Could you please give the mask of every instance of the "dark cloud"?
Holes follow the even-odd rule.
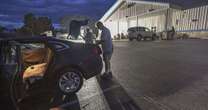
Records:
[[[39,16],[47,16],[51,18],[54,23],[58,23],[60,18],[65,15],[86,15],[91,17],[95,19],[98,19],[102,17],[102,16],[107,10],[116,0],[1,0],[0,9],[0,24],[4,25],[8,22],[10,26],[13,22],[16,26],[16,24],[21,24],[24,14],[31,12]]]

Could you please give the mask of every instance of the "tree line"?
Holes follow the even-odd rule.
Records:
[[[41,16],[38,17],[31,13],[29,13],[25,15],[24,18],[24,25],[19,29],[17,29],[17,33],[21,34],[34,36],[35,35],[40,35],[46,31],[50,31],[52,30],[53,32],[54,28],[55,27],[53,27],[51,19],[49,17]]]
[[[41,16],[35,16],[35,15],[31,13],[27,13],[29,14],[24,15],[23,26],[19,27],[21,28],[13,29],[15,33],[19,35],[34,36],[40,35],[47,31],[53,31],[54,29],[52,21],[49,17]],[[7,30],[7,28],[2,26],[0,26],[0,32],[5,32],[3,31]]]

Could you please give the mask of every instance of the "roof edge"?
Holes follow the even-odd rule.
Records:
[[[138,3],[143,4],[150,4],[162,6],[166,6],[167,8],[171,8],[176,9],[183,10],[183,7],[182,7],[178,5],[169,3],[157,2],[151,1],[137,0],[118,0],[104,15],[100,20],[101,22],[105,22],[119,7],[121,5],[126,2]]]
[[[169,7],[170,5],[170,3],[157,2],[151,1],[137,0],[126,0],[126,2],[138,3],[145,4],[152,4],[161,6],[165,6]]]
[[[119,7],[119,6],[126,1],[122,0],[118,0],[118,1],[114,3],[114,4],[104,15],[100,20],[102,22],[106,21]]]

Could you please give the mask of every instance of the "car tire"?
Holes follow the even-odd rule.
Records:
[[[80,71],[79,71],[75,69],[67,69],[65,70],[60,72],[60,75],[59,73],[57,78],[59,79],[55,80],[58,82],[56,82],[57,90],[63,94],[66,95],[72,95],[79,91],[81,88],[83,84],[83,78]]]
[[[129,41],[133,41],[133,39],[131,38],[129,38]]]
[[[142,37],[143,36],[139,35],[137,37],[137,41],[141,41]]]
[[[155,34],[153,35],[152,36],[152,41],[156,40],[157,36]]]

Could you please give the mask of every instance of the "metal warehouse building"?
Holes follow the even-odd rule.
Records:
[[[194,37],[203,37],[208,38],[208,0],[118,0],[105,14],[101,19],[102,22],[110,29],[113,36],[119,34],[117,33],[122,33],[126,34],[127,31],[129,27],[142,26],[147,27],[151,29],[156,29],[156,32],[161,32],[169,30],[172,26],[174,26],[176,31],[178,32],[185,33],[189,34],[189,36]]]

